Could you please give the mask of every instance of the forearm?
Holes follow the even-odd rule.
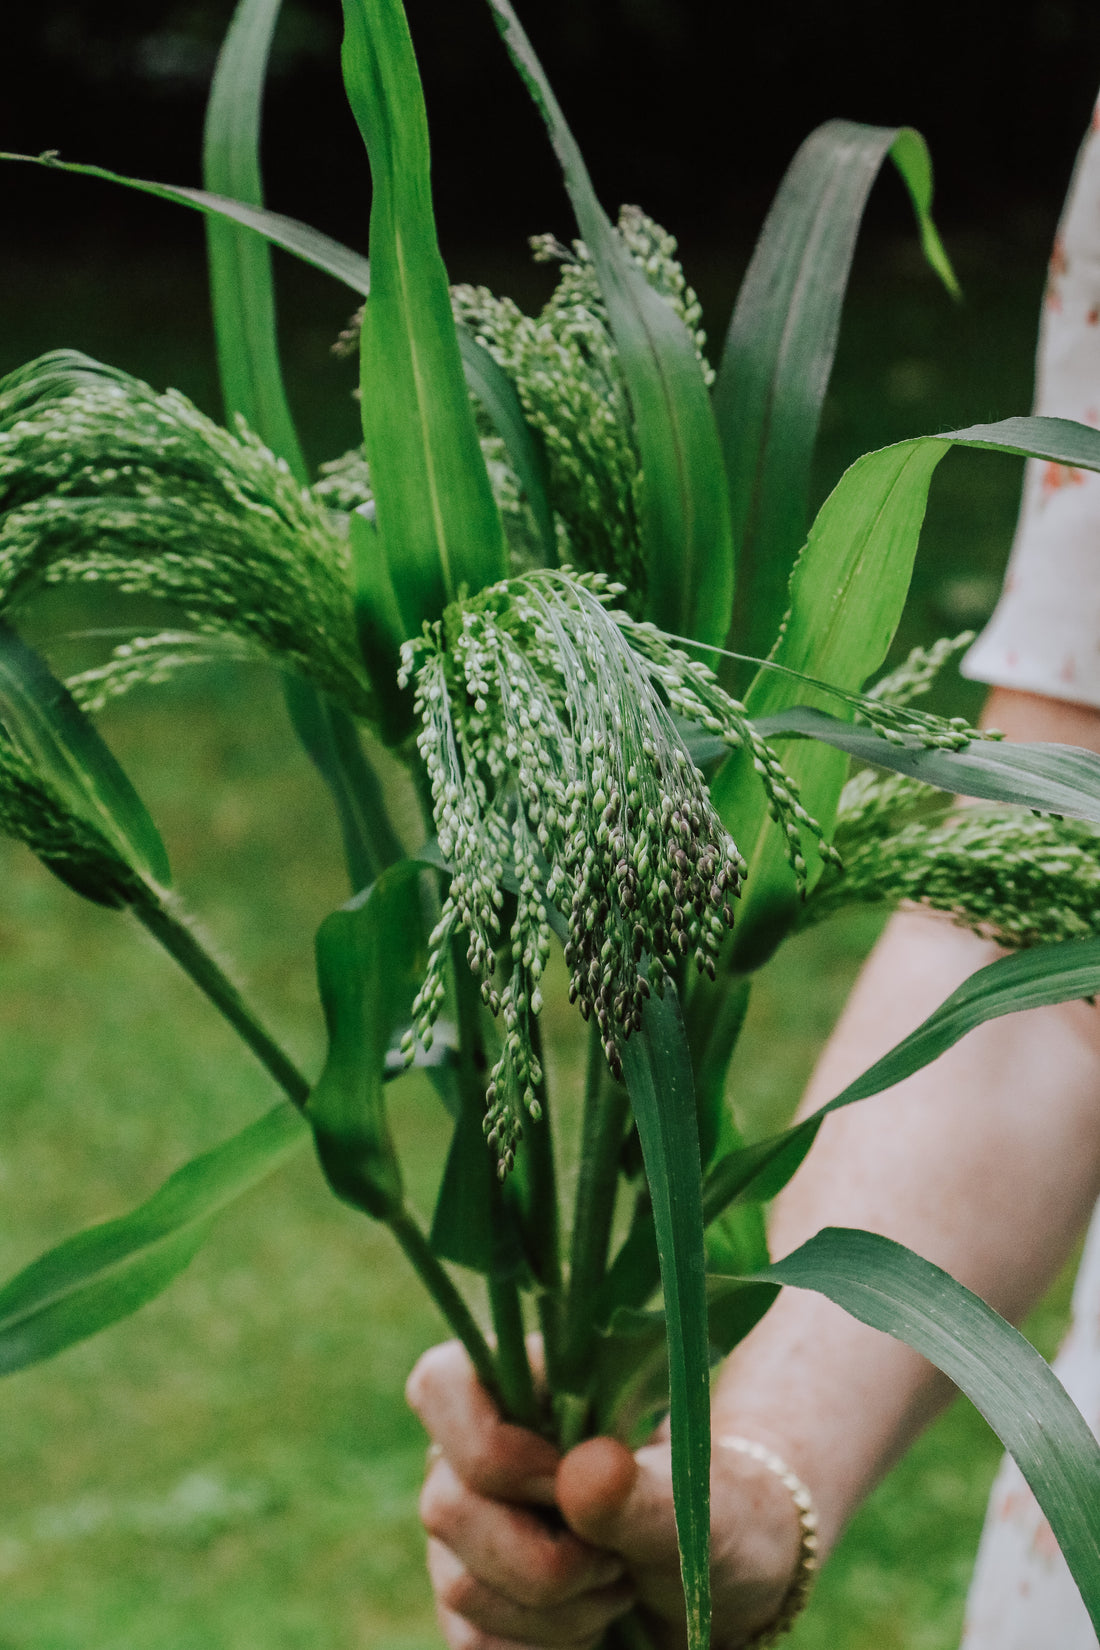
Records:
[[[826,1225],[859,1226],[898,1239],[953,1274],[1013,1320],[1023,1315],[1060,1267],[1100,1190],[1100,1010],[1076,1003],[991,1022],[905,1084],[828,1119],[804,1167],[775,1205],[771,1234],[774,1255],[784,1255]],[[910,1350],[854,1321],[818,1296],[787,1290],[759,1328],[730,1359],[715,1389],[715,1428],[758,1433],[789,1457],[819,1497],[825,1545],[830,1545],[851,1511],[951,1392],[946,1382]],[[814,1110],[919,1023],[968,975],[997,955],[994,947],[939,917],[907,912],[894,919],[868,964],[812,1081],[803,1110]],[[1013,694],[996,696],[990,714],[1016,736],[1096,743],[1097,713]]]

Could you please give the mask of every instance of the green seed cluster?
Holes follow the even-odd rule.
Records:
[[[583,242],[566,249],[548,235],[533,240],[536,259],[562,261],[562,273],[555,292],[537,318],[526,316],[510,299],[496,297],[484,288],[457,287],[452,294],[456,315],[504,368],[515,384],[528,423],[540,433],[548,460],[550,500],[561,525],[560,559],[585,570],[603,571],[625,584],[632,605],[641,603],[646,586],[639,527],[642,479],[629,402],[591,260]],[[647,280],[673,304],[693,334],[706,373],[699,305],[675,259],[676,241],[636,208],[623,208],[618,229]]]
[[[115,647],[106,662],[68,678],[65,685],[82,709],[91,714],[99,713],[109,702],[137,688],[161,685],[186,668],[229,660],[253,664],[264,658],[260,651],[232,637],[214,636],[167,630],[151,636],[138,636]]]
[[[910,902],[952,914],[959,923],[1012,948],[1100,933],[1100,834],[1082,822],[1035,816],[1025,809],[966,807],[931,825],[914,820],[890,834],[873,834],[861,843],[846,846],[843,876],[823,878],[805,910],[806,923],[818,920],[854,902]]]
[[[957,752],[976,740],[999,740],[1002,736],[994,730],[978,730],[961,717],[944,718],[916,710],[905,704],[897,704],[867,696],[857,698],[857,720],[871,726],[890,743],[900,746],[916,742],[924,748]]]
[[[203,632],[238,635],[284,664],[300,669],[335,699],[360,713],[369,713],[373,701],[358,652],[350,595],[348,550],[327,509],[241,424],[234,436],[213,423],[176,391],[159,394],[126,374],[63,370],[67,357],[54,354],[0,385],[0,601],[7,605],[47,583],[104,581],[124,591],[169,599]]]
[[[489,1009],[503,1019],[504,1047],[490,1078],[486,1126],[503,1170],[510,1165],[525,1113],[537,1112],[538,1062],[531,1049],[530,1018],[541,1010],[541,980],[555,927],[564,937],[571,996],[586,1018],[595,1015],[611,1071],[621,1075],[621,1044],[640,1024],[643,1001],[683,957],[713,976],[720,940],[729,926],[745,865],[710,803],[704,780],[683,744],[650,662],[632,647],[610,605],[621,593],[601,576],[542,571],[492,588],[453,609],[402,657],[404,681],[415,675],[420,747],[431,785],[440,850],[454,872],[413,1016],[423,1041],[443,1004],[447,945],[458,930],[468,936],[467,957]],[[502,936],[503,887],[517,897],[508,935]]]
[[[0,731],[0,832],[25,843],[55,874],[99,903],[120,907],[140,901],[149,894],[145,884],[95,826],[79,817],[66,804],[58,792],[30,763],[4,732]]]
[[[672,709],[683,719],[720,738],[731,751],[746,747],[766,796],[769,814],[782,830],[786,851],[800,891],[805,892],[807,871],[804,849],[804,833],[811,837],[823,862],[839,866],[839,853],[824,836],[821,824],[802,804],[797,783],[784,767],[773,749],[759,734],[742,704],[726,693],[711,670],[694,660],[651,624],[624,621],[630,639],[646,658]]]
[[[911,776],[865,767],[848,780],[841,794],[834,831],[834,841],[845,864],[850,852],[863,848],[873,839],[888,837],[904,826],[921,818],[927,823],[932,815],[938,820],[951,806],[950,796]]]
[[[914,647],[901,665],[877,681],[868,691],[868,697],[898,707],[905,706],[930,691],[944,667],[974,640],[974,631],[965,631],[954,637],[939,639],[928,648]]]

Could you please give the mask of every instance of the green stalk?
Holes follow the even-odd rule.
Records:
[[[503,1278],[490,1274],[488,1282],[490,1303],[497,1343],[497,1372],[505,1411],[511,1419],[533,1430],[539,1430],[542,1420],[526,1348],[525,1330],[520,1293],[513,1277]]]
[[[429,1245],[426,1238],[407,1209],[403,1209],[388,1220],[387,1224],[454,1333],[463,1345],[483,1386],[501,1407],[507,1408],[504,1386],[489,1346],[463,1298]]]
[[[527,1351],[522,1306],[515,1276],[492,1267],[489,1277],[489,1296],[497,1344],[496,1383],[506,1415],[519,1422],[533,1427],[539,1425],[539,1413]],[[451,953],[459,1042],[457,1081],[461,1106],[481,1115],[484,1110],[484,1054],[477,987],[465,960],[460,940],[452,940]],[[487,1151],[485,1185],[490,1202],[494,1226],[501,1229],[510,1217]]]
[[[575,1204],[571,1248],[570,1275],[561,1366],[566,1391],[576,1394],[582,1390],[592,1342],[595,1301],[606,1271],[620,1166],[620,1157],[630,1105],[624,1088],[612,1081],[606,1069],[597,1025],[591,1025],[579,1173]]]
[[[148,903],[135,904],[132,908],[136,917],[208,998],[253,1052],[294,1104],[301,1110],[308,1099],[312,1086],[254,1015],[239,991],[204,947],[188,924],[158,901],[150,899]]]
[[[261,1025],[240,994],[186,923],[158,902],[133,907],[137,918],[197,985],[253,1051],[296,1106],[304,1107],[312,1087]],[[492,1354],[465,1301],[432,1251],[410,1212],[403,1208],[388,1219],[386,1223],[458,1339],[462,1342],[482,1383],[499,1402],[505,1401],[503,1383],[499,1380]]]
[[[562,1274],[560,1244],[560,1223],[549,1099],[547,1094],[540,1027],[538,1020],[531,1020],[531,1038],[533,1051],[545,1075],[537,1091],[543,1114],[540,1119],[525,1130],[524,1147],[527,1175],[528,1201],[525,1238],[539,1286],[537,1306],[543,1341],[547,1381],[552,1391],[559,1386],[562,1321]]]

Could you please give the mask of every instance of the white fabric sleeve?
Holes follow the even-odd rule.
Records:
[[[1032,459],[1027,463],[1020,517],[1002,595],[990,622],[965,657],[960,668],[966,677],[1100,708],[1100,474]],[[1100,106],[1098,102],[1074,172],[1052,254],[1040,328],[1037,359],[1035,412],[1100,426]]]

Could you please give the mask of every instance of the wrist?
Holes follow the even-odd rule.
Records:
[[[735,1433],[717,1433],[714,1438],[714,1474],[719,1476],[732,1465],[748,1478],[758,1507],[750,1523],[760,1551],[757,1561],[767,1597],[761,1597],[758,1623],[754,1613],[743,1616],[751,1624],[749,1638],[741,1640],[744,1650],[763,1650],[778,1643],[788,1633],[808,1602],[818,1569],[817,1513],[809,1489],[784,1458],[759,1439]],[[742,1550],[738,1555],[743,1588],[753,1575],[752,1553]],[[756,1482],[752,1484],[752,1468],[756,1468]]]

